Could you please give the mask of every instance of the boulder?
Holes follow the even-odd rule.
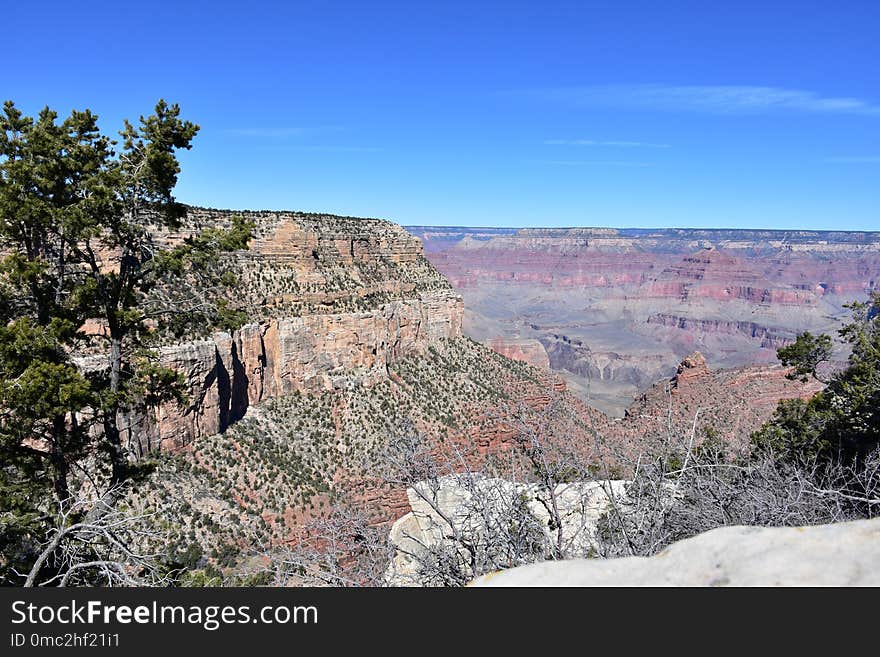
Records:
[[[651,558],[588,559],[537,563],[479,577],[471,584],[475,586],[807,586],[880,586],[880,518],[835,524],[803,527],[767,527],[737,526],[720,528],[673,544]]]
[[[411,510],[392,525],[389,538],[396,550],[385,579],[393,586],[419,585],[419,560],[430,550],[441,546],[448,541],[447,547],[456,545],[450,538],[454,531],[465,537],[471,544],[482,545],[488,550],[504,548],[500,545],[492,545],[500,539],[496,533],[514,517],[534,527],[539,541],[548,554],[558,538],[551,522],[551,501],[546,489],[537,484],[526,484],[472,474],[446,475],[433,482],[422,482],[406,490]],[[612,503],[624,501],[626,481],[619,480],[561,483],[555,487],[556,503],[562,523],[563,548],[567,554],[586,555],[592,553],[599,520]]]

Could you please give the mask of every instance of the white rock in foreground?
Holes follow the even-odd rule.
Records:
[[[489,528],[509,524],[508,514],[522,503],[521,521],[528,519],[542,534],[546,549],[557,540],[556,533],[550,530],[549,494],[537,484],[514,483],[503,479],[461,474],[442,477],[433,486],[424,481],[406,490],[412,511],[394,522],[389,537],[396,550],[386,576],[387,583],[394,586],[421,585],[419,562],[430,549],[443,545],[455,546],[448,540],[453,528],[473,544],[486,544],[488,550],[492,544]],[[620,504],[625,498],[626,480],[606,480],[560,484],[555,487],[556,505],[561,519],[563,548],[567,554],[589,554],[594,543],[599,519],[611,506],[613,500]]]
[[[738,526],[719,528],[674,544],[651,558],[587,559],[537,563],[479,577],[471,585],[508,587],[525,586],[880,586],[880,518],[808,527],[776,528]]]

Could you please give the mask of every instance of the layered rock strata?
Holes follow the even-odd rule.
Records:
[[[545,348],[539,340],[519,339],[497,338],[490,342],[488,346],[494,351],[511,359],[525,362],[536,367],[548,370],[550,369],[550,358]]]
[[[191,402],[184,410],[169,405],[160,409],[147,439],[162,447],[181,447],[197,437],[222,432],[233,422],[242,418],[249,407],[268,399],[295,392],[328,390],[356,384],[369,385],[388,377],[388,365],[407,355],[422,353],[432,346],[439,347],[442,339],[460,336],[462,308],[459,299],[427,297],[385,304],[375,310],[348,314],[310,315],[270,320],[246,325],[232,334],[218,333],[211,339],[165,348],[161,356],[161,363],[185,374]]]
[[[145,447],[178,448],[198,437],[221,432],[245,414],[248,408],[264,400],[299,391],[321,391],[355,384],[372,385],[388,376],[388,366],[406,356],[440,347],[445,339],[461,337],[463,301],[423,256],[421,242],[398,226],[383,220],[276,212],[238,212],[191,208],[182,232],[159,238],[169,244],[208,227],[230,225],[233,216],[239,214],[255,224],[255,236],[248,250],[231,255],[225,264],[240,277],[237,292],[254,320],[232,333],[217,333],[207,339],[166,346],[161,351],[161,363],[184,374],[191,402],[183,409],[169,405],[158,410],[152,422],[138,423],[134,441]]]
[[[776,363],[775,350],[792,342],[802,331],[834,335],[850,315],[844,304],[864,299],[880,285],[880,232],[665,229],[657,230],[583,228],[563,229],[519,229],[410,227],[410,231],[424,239],[427,256],[465,297],[464,332],[489,346],[495,341],[540,340],[549,354],[551,368],[566,377],[571,389],[595,407],[618,416],[652,382],[671,373],[682,357],[699,348],[714,369]],[[845,358],[845,346],[840,344],[835,359]]]

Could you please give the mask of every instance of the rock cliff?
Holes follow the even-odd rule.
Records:
[[[323,517],[339,499],[355,505],[375,524],[390,523],[410,511],[404,486],[377,481],[377,463],[400,433],[420,436],[438,460],[477,471],[487,464],[521,472],[522,451],[515,449],[521,427],[534,427],[547,435],[548,449],[572,449],[586,461],[618,466],[616,453],[638,448],[672,433],[689,433],[698,408],[721,408],[718,413],[700,412],[698,431],[713,427],[722,437],[741,438],[768,417],[779,398],[804,395],[803,386],[784,379],[785,370],[712,372],[704,360],[649,390],[626,418],[615,421],[590,407],[568,390],[564,380],[543,368],[566,350],[611,379],[636,366],[643,354],[595,350],[556,331],[549,342],[508,338],[495,344],[498,353],[462,335],[465,318],[462,299],[424,257],[420,241],[390,222],[291,213],[242,213],[256,224],[256,235],[248,250],[231,256],[226,265],[240,278],[239,292],[249,311],[250,322],[233,332],[163,347],[161,360],[184,374],[191,398],[187,409],[161,407],[133,438],[144,448],[174,452],[145,484],[144,510],[161,517],[181,510],[184,519],[169,540],[183,549],[196,544],[205,554],[219,546],[247,550],[246,536],[258,536],[267,546],[287,545],[310,520]],[[232,212],[192,209],[185,230],[167,240],[230,221]],[[564,314],[540,319],[564,327],[572,319]],[[627,477],[623,470],[601,476]],[[674,363],[663,375],[675,374]]]
[[[720,335],[743,336],[758,341],[762,349],[770,349],[775,350],[793,343],[795,337],[792,331],[783,329],[774,329],[749,321],[745,321],[710,319],[696,319],[663,313],[658,313],[647,318],[647,323],[705,335]]]
[[[635,400],[621,420],[609,423],[603,430],[622,449],[633,454],[668,435],[687,436],[693,432],[698,443],[709,434],[721,439],[735,451],[747,450],[750,435],[771,417],[780,399],[809,398],[823,387],[816,381],[803,382],[786,378],[788,369],[779,365],[757,366],[716,370],[710,369],[703,354],[695,351],[681,361],[674,376],[654,384]]]
[[[264,400],[299,391],[314,391],[374,384],[388,376],[388,366],[404,357],[441,345],[443,340],[461,336],[463,301],[424,258],[420,241],[395,224],[379,220],[291,213],[225,211],[191,208],[183,232],[163,237],[170,242],[207,227],[227,225],[234,214],[241,214],[257,226],[249,251],[233,254],[225,264],[239,276],[239,288],[254,320],[233,333],[218,333],[207,339],[163,347],[160,362],[185,374],[191,403],[184,410],[170,405],[159,409],[153,421],[141,426],[136,437],[143,447],[179,448],[198,437],[221,432],[244,415],[248,408]]]

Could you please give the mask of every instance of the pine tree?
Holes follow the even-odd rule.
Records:
[[[880,312],[880,295],[874,293],[868,302],[858,302],[848,305],[853,314],[852,320],[838,332],[851,346],[852,350],[846,367],[831,376],[825,388],[807,401],[798,399],[782,400],[770,421],[752,436],[752,443],[759,453],[769,451],[786,460],[815,459],[834,461],[858,461],[861,457],[880,446]],[[803,375],[816,367],[816,344],[830,344],[831,337],[825,335],[799,340],[801,349],[787,352],[792,365],[796,356]]]
[[[130,455],[123,434],[127,419],[165,402],[186,402],[181,374],[158,365],[157,350],[161,340],[221,325],[232,329],[245,318],[227,292],[235,279],[221,268],[222,253],[247,248],[253,226],[237,217],[229,230],[211,229],[170,242],[164,237],[180,229],[187,210],[172,195],[181,169],[175,152],[190,148],[199,126],[180,119],[180,108],[160,100],[152,113],[135,126],[126,121],[118,142],[100,133],[95,113],[75,110],[62,121],[48,107],[31,119],[7,100],[0,118],[0,455],[3,459],[0,490],[4,551],[32,530],[35,519],[47,517],[71,496],[70,471],[87,454],[109,461],[108,488],[116,488],[132,476]],[[99,364],[85,369],[77,356],[89,349]]]

